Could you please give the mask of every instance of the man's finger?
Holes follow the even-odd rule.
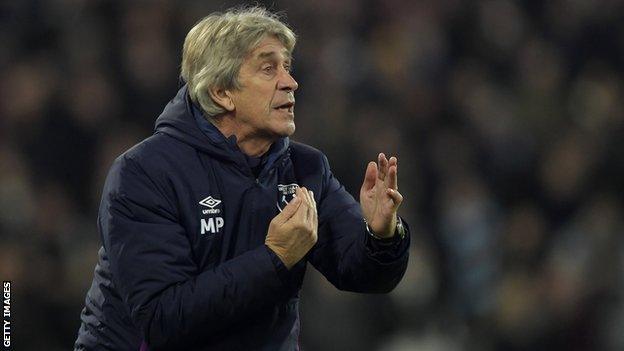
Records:
[[[309,212],[309,202],[308,190],[304,187],[302,190],[300,197],[302,198],[302,203],[304,207],[303,207],[301,211],[302,213],[302,218],[306,221],[308,220]]]
[[[318,225],[318,211],[317,204],[315,200],[313,191],[310,191],[311,201],[312,199],[313,215],[313,225],[316,226]]]
[[[399,207],[403,200],[403,196],[396,190],[392,189],[387,189],[386,192],[390,197],[392,199],[393,205],[393,210],[395,210]]]
[[[311,189],[309,192],[313,207],[316,211],[317,209],[318,211],[316,201],[314,197],[314,193]]]
[[[388,168],[388,161],[384,153],[380,153],[378,156],[378,161],[379,167],[378,178],[383,181],[385,178],[387,174]]]
[[[281,213],[280,213],[275,217],[279,219],[280,224],[282,224],[286,222],[296,214],[300,206],[302,201],[299,197],[294,197],[283,209]]]
[[[371,189],[375,186],[378,171],[377,169],[377,165],[375,162],[371,161],[372,162],[369,162],[366,169],[364,181],[362,185],[361,190],[363,190],[367,191]]]
[[[306,196],[307,190],[305,187],[299,187],[296,191],[296,196],[300,201],[300,205],[298,209],[294,215],[291,217],[296,218],[297,218],[303,221],[306,219],[307,215],[307,207],[308,207],[307,203],[308,201]]]
[[[313,222],[314,212],[314,206],[312,198],[311,191],[306,191],[307,203],[308,206],[307,215],[306,219],[308,223],[312,223]]]
[[[390,166],[389,168],[388,175],[386,178],[386,186],[391,189],[398,190],[398,167],[395,161],[395,164]]]
[[[394,156],[392,156],[388,161],[388,166],[390,167],[394,165],[394,166],[398,165],[398,158]]]

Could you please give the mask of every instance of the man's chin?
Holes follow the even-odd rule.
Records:
[[[296,127],[294,123],[294,121],[290,127],[289,127],[287,132],[285,136],[285,137],[289,137],[289,136],[293,135],[296,129]]]
[[[275,121],[271,124],[267,125],[263,131],[263,134],[267,137],[271,139],[275,139],[275,140],[279,138],[288,137],[294,134],[296,128],[294,120],[285,121],[283,120],[279,122]]]
[[[278,130],[276,134],[280,137],[288,137],[295,133],[296,127],[294,122],[290,122],[285,126],[284,126]]]

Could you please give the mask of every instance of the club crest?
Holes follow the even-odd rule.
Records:
[[[277,208],[279,209],[280,213],[286,205],[296,196],[296,191],[299,186],[298,184],[293,183],[291,184],[285,184],[287,185],[279,184],[277,185],[278,189],[278,193]]]

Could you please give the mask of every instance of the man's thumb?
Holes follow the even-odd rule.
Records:
[[[298,196],[292,199],[283,209],[281,213],[277,215],[278,220],[279,218],[280,223],[284,223],[290,219],[297,211],[301,203],[301,198]]]

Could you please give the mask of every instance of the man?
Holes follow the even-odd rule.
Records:
[[[333,176],[325,156],[317,149],[288,140],[294,131],[294,93],[298,85],[290,74],[291,56],[295,43],[295,34],[270,13],[258,7],[210,15],[195,25],[185,39],[182,62],[182,76],[186,83],[156,121],[155,134],[124,153],[113,164],[104,187],[98,222],[103,243],[92,286],[88,293],[75,349],[93,350],[298,350],[299,327],[298,298],[307,262],[313,264],[337,289],[376,293],[390,292],[401,279],[407,266],[409,239],[406,227],[395,213],[403,200],[397,188],[397,158],[381,155],[367,167],[358,205]]]

